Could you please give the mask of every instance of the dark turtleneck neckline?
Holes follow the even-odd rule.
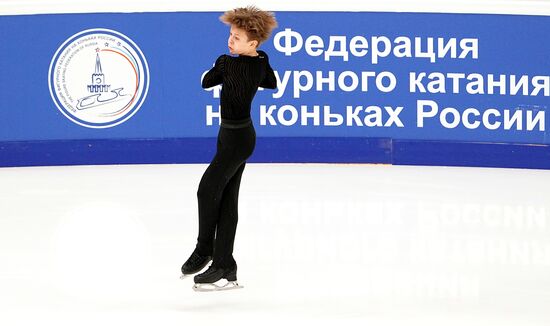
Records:
[[[263,53],[262,52],[264,51],[260,50],[257,50],[258,55],[254,56],[245,55],[241,54],[238,55],[238,57],[243,58],[259,58],[263,57]]]
[[[239,54],[239,57],[252,58],[256,58],[260,57],[260,54],[259,54],[256,56],[252,56]]]

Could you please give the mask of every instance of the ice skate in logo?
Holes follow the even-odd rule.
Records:
[[[147,62],[141,51],[134,42],[124,35],[116,31],[105,29],[91,29],[75,34],[64,42],[59,48],[51,61],[48,78],[51,96],[58,109],[70,120],[82,126],[93,128],[106,128],[115,126],[127,120],[137,112],[143,103],[147,94],[149,83],[149,74]]]

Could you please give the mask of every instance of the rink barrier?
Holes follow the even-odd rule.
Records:
[[[403,140],[386,138],[332,137],[258,137],[256,143],[256,147],[248,163],[351,163],[405,165],[488,167],[506,168],[550,169],[550,145],[515,144],[471,142]],[[209,163],[215,154],[216,146],[216,138],[177,138],[173,139],[134,139],[27,141],[0,142],[0,167],[87,165],[141,164],[174,164]]]
[[[268,163],[339,163],[458,166],[550,169],[550,140],[547,129],[550,124],[550,79],[546,65],[550,48],[548,37],[549,16],[440,13],[370,12],[284,12],[276,12],[280,25],[268,42],[261,44],[281,81],[277,94],[268,89],[259,91],[250,112],[258,132],[257,146],[249,162]],[[214,156],[216,145],[215,133],[219,113],[219,89],[204,90],[200,79],[213,65],[217,56],[226,52],[228,27],[219,22],[220,12],[193,12],[88,13],[28,15],[0,15],[0,31],[4,31],[2,40],[9,48],[0,61],[0,82],[3,94],[0,104],[0,166],[208,163]],[[481,91],[455,90],[452,74],[477,74],[485,81]],[[406,56],[371,49],[387,42],[401,46],[408,43]],[[134,89],[132,101],[123,102],[117,97],[131,95],[120,90]],[[369,88],[363,88],[363,73],[373,73]],[[398,87],[392,88],[382,82],[391,76]],[[434,117],[424,110],[435,107]],[[103,105],[105,110],[87,110]],[[381,114],[373,122],[375,109]],[[369,40],[371,52],[364,51]],[[189,43],[198,50],[189,52]],[[303,85],[302,76],[310,81]],[[99,100],[104,92],[110,95]]]

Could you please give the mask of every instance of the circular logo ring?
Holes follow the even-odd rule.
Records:
[[[82,31],[71,36],[58,48],[51,61],[48,74],[48,83],[51,96],[57,108],[71,121],[82,126],[90,128],[107,128],[116,126],[128,120],[139,110],[147,95],[149,84],[149,68],[145,57],[137,45],[128,37],[114,30],[99,28]]]

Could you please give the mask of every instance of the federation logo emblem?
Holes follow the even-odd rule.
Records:
[[[107,128],[116,126],[126,121],[138,111],[146,97],[149,84],[149,71],[146,59],[137,45],[125,35],[113,30],[96,28],[83,31],[76,34],[67,39],[59,48],[54,55],[51,62],[48,75],[48,81],[50,93],[54,102],[63,115],[73,122],[82,126],[90,128]]]

